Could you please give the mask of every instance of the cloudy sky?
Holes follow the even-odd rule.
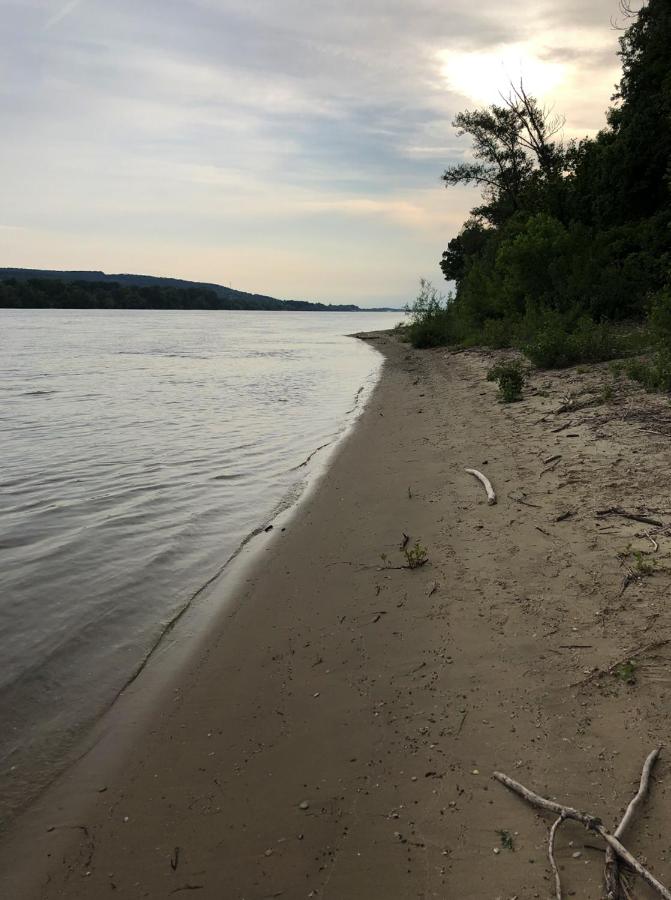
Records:
[[[0,0],[0,88],[2,200],[0,207],[0,265],[138,272],[213,281],[276,296],[371,305],[403,302],[413,296],[420,275],[441,282],[438,259],[476,198],[467,190],[446,191],[439,180],[444,167],[468,154],[467,139],[456,137],[450,123],[456,111],[492,102],[509,79],[523,74],[527,86],[567,115],[567,134],[583,136],[600,128],[618,72],[617,33],[610,26],[617,0],[374,0]]]

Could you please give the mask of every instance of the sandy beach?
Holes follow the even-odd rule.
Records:
[[[542,793],[599,815],[613,828],[636,789],[643,761],[652,747],[669,742],[671,615],[668,604],[671,507],[668,461],[671,414],[668,403],[624,382],[604,393],[608,367],[533,374],[523,402],[502,406],[484,375],[495,354],[414,350],[387,333],[368,338],[387,356],[383,375],[355,428],[339,448],[324,477],[285,527],[275,531],[193,651],[167,680],[148,671],[132,686],[138,701],[124,699],[103,721],[81,759],[19,819],[0,844],[0,897],[16,900],[197,897],[201,900],[433,898],[547,898],[554,891],[546,852],[548,821],[491,778],[498,769]],[[662,881],[671,882],[669,749],[658,762],[650,798],[624,841]],[[567,897],[601,898],[603,854],[595,837],[567,822],[557,838],[557,857]],[[428,561],[416,569],[404,568],[403,535],[425,548]],[[499,496],[493,507],[465,466],[483,470]],[[138,699],[152,677],[156,683],[149,706]],[[613,509],[646,516],[662,526],[625,518]],[[655,896],[637,882],[635,897]]]

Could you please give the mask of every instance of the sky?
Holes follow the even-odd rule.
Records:
[[[516,4],[485,0],[0,0],[0,89],[2,200],[0,204],[0,265],[152,274],[215,282],[271,296],[374,305],[401,305],[415,296],[420,276],[441,286],[440,256],[478,198],[470,188],[445,189],[440,179],[445,167],[468,158],[468,138],[458,138],[450,122],[458,111],[493,103],[510,80],[523,76],[526,88],[566,116],[566,137],[593,135],[602,125],[619,72],[616,29],[617,0],[517,0]]]

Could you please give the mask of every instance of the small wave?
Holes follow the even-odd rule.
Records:
[[[59,392],[56,390],[35,390],[22,393],[20,396],[45,396],[55,394]]]

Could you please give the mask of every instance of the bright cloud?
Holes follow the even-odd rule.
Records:
[[[444,168],[468,154],[467,140],[457,138],[450,124],[458,110],[495,101],[513,78],[566,114],[568,134],[592,133],[602,125],[617,74],[617,34],[609,26],[618,1],[519,0],[514,14],[496,0],[341,0],[308,4],[301,0],[113,0],[0,0],[0,113],[4,124],[0,155],[3,177],[3,218],[13,227],[1,229],[0,265],[140,271],[216,281],[280,296],[400,304],[411,296],[420,274],[440,282],[438,259],[476,199],[471,190],[445,192],[439,179]]]

